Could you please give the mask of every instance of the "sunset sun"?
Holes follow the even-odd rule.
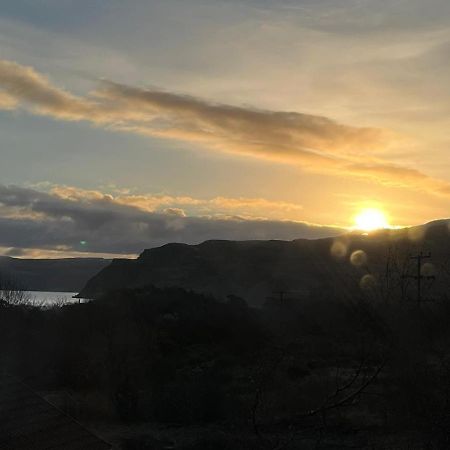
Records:
[[[365,231],[371,231],[379,229],[388,228],[389,224],[385,214],[381,210],[373,208],[368,208],[361,211],[356,215],[354,220],[355,224],[355,229]]]

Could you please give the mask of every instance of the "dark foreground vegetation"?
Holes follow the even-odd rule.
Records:
[[[45,309],[24,305],[19,302],[2,302],[0,309],[0,350],[2,370],[19,377],[58,406],[83,423],[88,423],[106,439],[127,450],[160,449],[333,449],[357,448],[378,449],[450,449],[450,305],[445,297],[419,305],[413,301],[388,299],[362,293],[351,298],[330,297],[296,301],[271,299],[262,309],[251,309],[241,298],[230,296],[226,302],[178,289],[149,288],[117,291],[93,302]]]

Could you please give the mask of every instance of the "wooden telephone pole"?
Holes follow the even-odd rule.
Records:
[[[402,278],[411,278],[416,280],[417,284],[417,302],[419,306],[422,301],[422,280],[434,280],[436,276],[429,275],[431,276],[422,275],[421,271],[422,265],[423,260],[431,258],[431,254],[429,253],[425,254],[421,251],[418,255],[410,256],[410,259],[417,261],[417,271],[416,275],[406,275]]]
[[[281,290],[279,291],[275,291],[274,294],[278,294],[279,296],[279,301],[280,305],[283,305],[284,303],[284,297],[286,293],[286,291]]]

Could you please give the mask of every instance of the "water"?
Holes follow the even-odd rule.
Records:
[[[49,306],[57,304],[78,303],[79,299],[71,298],[78,293],[68,292],[54,292],[32,291],[26,291],[26,297],[30,299],[34,304],[45,306]]]
[[[65,304],[75,303],[79,303],[80,299],[74,298],[72,297],[78,293],[72,292],[55,292],[33,291],[13,291],[9,290],[1,291],[0,289],[0,299],[12,304],[28,304],[41,307],[52,306],[54,305],[61,306]],[[81,299],[81,303],[86,301],[85,299]]]

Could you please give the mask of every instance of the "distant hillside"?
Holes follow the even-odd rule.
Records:
[[[47,259],[19,259],[8,257],[0,256],[0,276],[2,275],[13,279],[22,287],[27,290],[62,292],[77,292],[84,286],[87,281],[101,270],[110,264],[111,260],[95,258]]]
[[[315,240],[273,241],[207,241],[199,245],[171,244],[144,251],[137,260],[115,260],[91,279],[80,293],[81,297],[96,298],[113,289],[128,287],[141,287],[152,284],[158,287],[178,286],[222,298],[230,294],[241,296],[253,304],[260,304],[269,296],[277,296],[279,291],[286,291],[288,295],[298,298],[327,293],[342,293],[353,290],[363,276],[369,273],[379,279],[385,275],[387,255],[391,255],[389,270],[393,270],[395,258],[397,272],[401,265],[409,265],[403,269],[414,275],[415,266],[409,262],[409,255],[422,250],[432,252],[434,266],[441,268],[450,254],[450,234],[447,219],[418,227],[407,229],[378,231],[370,234],[350,233],[339,237]],[[358,250],[364,251],[368,261],[355,259],[351,262],[351,254]]]

